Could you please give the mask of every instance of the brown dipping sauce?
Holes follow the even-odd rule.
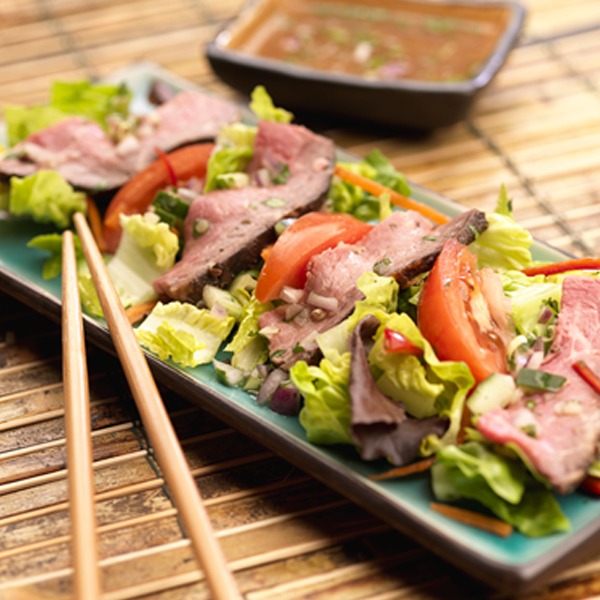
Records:
[[[408,79],[435,82],[460,82],[474,77],[492,54],[510,15],[503,7],[486,6],[478,7],[456,4],[397,2],[377,2],[297,0],[290,2],[272,0],[262,4],[245,26],[232,36],[228,47],[253,55],[313,69],[356,76],[373,81],[392,81]]]

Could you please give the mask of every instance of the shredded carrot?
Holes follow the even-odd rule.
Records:
[[[153,309],[157,302],[156,300],[143,303],[137,304],[127,308],[125,312],[128,319],[131,324],[135,324],[147,316]]]
[[[465,509],[443,504],[431,502],[430,507],[436,512],[461,523],[481,529],[502,537],[509,537],[513,531],[512,525],[498,519]]]
[[[106,251],[104,238],[103,225],[99,210],[94,200],[88,195],[86,199],[88,221],[89,221],[92,232],[101,253]]]
[[[375,481],[405,477],[412,474],[423,472],[429,470],[431,466],[435,461],[435,457],[430,457],[420,461],[392,469],[383,473],[372,475],[368,478]]]
[[[443,224],[450,221],[450,217],[429,206],[415,200],[407,197],[375,181],[348,170],[337,164],[334,170],[336,176],[348,183],[358,186],[371,194],[378,197],[384,194],[389,195],[390,201],[397,206],[409,210],[415,210],[436,224]]]

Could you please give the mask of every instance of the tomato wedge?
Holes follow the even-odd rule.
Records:
[[[287,227],[270,250],[258,278],[255,296],[261,303],[276,299],[284,287],[302,288],[306,281],[306,270],[311,257],[342,242],[355,244],[374,227],[347,214],[311,212],[304,215]]]
[[[417,311],[418,325],[423,335],[432,345],[441,360],[463,361],[468,365],[477,383],[482,381],[494,372],[507,373],[508,369],[505,344],[506,332],[501,318],[497,316],[497,307],[490,301],[493,296],[501,293],[501,289],[490,289],[491,283],[489,276],[483,276],[483,271],[478,270],[475,256],[463,245],[453,239],[446,242],[423,286],[419,300]]]
[[[205,174],[208,160],[214,147],[213,143],[201,143],[183,147],[166,154],[161,153],[158,159],[136,175],[116,193],[109,204],[104,216],[104,232],[106,251],[111,252],[116,251],[121,235],[119,214],[137,214],[145,212],[154,199],[158,191],[172,185],[173,176],[183,183],[194,177],[202,178]]]
[[[596,497],[600,497],[600,478],[591,475],[587,475],[584,479],[580,485],[580,489],[585,492]]]
[[[423,350],[399,332],[385,327],[384,332],[384,349],[386,353],[403,354],[408,354],[416,356],[423,356]]]

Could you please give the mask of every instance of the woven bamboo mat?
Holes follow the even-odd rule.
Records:
[[[390,131],[368,131],[348,126],[326,130],[339,145],[359,155],[379,146],[409,178],[466,205],[491,209],[503,182],[514,202],[516,216],[538,237],[574,254],[600,254],[600,207],[596,201],[600,183],[600,8],[599,0],[529,0],[530,15],[523,39],[496,81],[480,99],[469,121],[419,140]],[[196,407],[165,391],[166,402],[230,565],[247,600],[289,599],[495,598],[493,594],[375,518]],[[0,292],[0,598],[71,598],[71,585],[59,328]],[[148,60],[225,96],[236,95],[214,78],[202,56],[203,46],[242,5],[239,0],[0,0],[0,105],[43,102],[54,79],[100,78],[140,60]],[[201,599],[209,595],[182,529],[117,364],[103,353],[90,347],[91,402],[102,574],[107,598]],[[557,576],[546,588],[526,596],[529,600],[590,598],[600,593],[600,556]]]

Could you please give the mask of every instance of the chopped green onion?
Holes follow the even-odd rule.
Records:
[[[566,377],[535,369],[523,368],[519,372],[516,378],[517,385],[536,391],[549,392],[555,392],[562,388],[567,381]]]

